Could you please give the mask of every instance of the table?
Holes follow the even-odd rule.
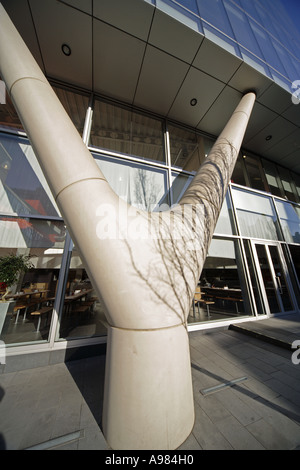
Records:
[[[227,288],[209,287],[201,286],[201,291],[208,297],[215,299],[219,299],[224,301],[226,300],[235,302],[237,314],[238,312],[238,302],[243,302],[242,293],[241,289],[235,288]]]

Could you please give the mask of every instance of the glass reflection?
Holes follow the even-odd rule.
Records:
[[[94,108],[93,121],[90,139],[90,145],[104,149],[125,154],[132,155],[145,159],[157,161],[165,163],[162,122],[147,116],[128,110],[124,108],[96,100]]]
[[[187,171],[197,171],[208,155],[214,143],[211,139],[201,136],[192,131],[170,125],[168,125],[170,143],[171,165],[175,167],[179,167]]]
[[[114,158],[110,158],[93,154],[98,165],[114,191],[124,200],[129,204],[144,210],[151,211],[159,210],[159,207],[163,204],[169,204],[167,193],[167,175],[164,169],[151,168],[144,165]]]
[[[255,158],[249,156],[243,155],[243,158],[246,169],[250,187],[254,189],[265,191],[267,190],[267,188],[265,184],[265,179],[264,175],[263,170],[259,161]]]
[[[232,206],[229,193],[227,192],[226,196],[223,203],[219,217],[217,223],[215,230],[215,233],[222,234],[232,235],[237,233],[236,232],[234,218],[233,213]]]
[[[65,227],[63,223],[50,221],[16,217],[2,217],[0,219],[0,256],[3,257],[12,254],[30,255],[30,261],[34,267],[27,272],[21,274],[16,284],[10,288],[9,301],[9,310],[4,310],[5,304],[0,304],[0,322],[1,326],[0,337],[7,344],[48,341],[49,332],[52,314],[65,238]],[[4,293],[6,286],[1,284],[0,288]]]
[[[54,86],[53,88],[65,109],[79,133],[82,135],[83,131],[86,113],[88,107],[89,97],[78,93],[72,92],[63,88],[59,88]]]
[[[11,213],[16,213],[22,215],[27,215],[59,216],[59,212],[44,176],[32,149],[27,139],[16,137],[0,135],[0,212]]]
[[[172,185],[171,189],[172,193],[172,198],[173,204],[174,204],[178,203],[184,194],[191,182],[193,178],[193,176],[174,172],[173,174],[172,172]]]
[[[283,196],[283,191],[280,179],[277,170],[276,165],[266,160],[263,160],[263,165],[268,185],[271,193],[276,196],[281,197]]]
[[[5,105],[0,105],[0,126],[6,128],[14,129],[18,129],[22,130],[24,128],[23,127],[16,112],[8,93],[6,93],[5,101]],[[0,79],[1,81],[1,76]]]
[[[239,242],[235,240],[221,239],[213,239],[204,265],[200,280],[190,312],[188,322],[191,323],[212,320],[223,320],[227,318],[243,316],[244,315],[252,315],[252,311],[250,301]]]
[[[300,243],[300,208],[292,204],[285,202],[276,200],[276,205],[280,219],[282,229],[284,238],[287,242],[294,243]]]
[[[278,301],[276,293],[276,287],[275,283],[270,267],[269,262],[266,251],[266,245],[255,245],[262,277],[263,282],[268,303],[271,313],[277,313],[281,311]]]
[[[105,319],[104,310],[101,302],[98,298],[89,279],[76,248],[74,247],[72,253],[69,269],[66,282],[65,295],[63,303],[62,316],[60,323],[59,339],[73,339],[86,337],[101,336],[107,334],[105,323]]]
[[[232,194],[234,205],[235,206],[241,235],[256,238],[275,240],[281,239],[281,236],[277,217],[270,198],[266,196],[255,194],[235,188],[232,188]]]

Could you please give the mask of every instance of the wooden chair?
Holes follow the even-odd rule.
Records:
[[[49,313],[53,311],[53,307],[49,306],[51,307],[43,307],[30,313],[30,315],[34,316],[38,316],[38,321],[37,330],[35,331],[39,332],[42,318],[42,316],[46,315],[48,322],[48,317]]]
[[[208,317],[210,317],[210,313],[209,306],[215,303],[214,301],[206,300],[203,298],[200,286],[197,286],[194,295],[193,307],[194,315],[195,317],[195,308],[196,304],[198,308],[198,313],[200,317],[200,305],[203,304],[206,306],[207,314]]]

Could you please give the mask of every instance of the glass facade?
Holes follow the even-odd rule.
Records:
[[[10,347],[28,344],[83,340],[89,341],[106,336],[104,308],[89,279],[77,249],[72,242],[27,137],[6,130],[4,125],[0,134],[0,256],[11,254],[30,255],[33,267],[21,276],[17,284],[10,289],[10,310],[1,314],[1,339]],[[299,278],[300,234],[299,176],[272,162],[241,150],[216,227],[215,232],[191,308],[188,323],[195,325],[213,321],[296,310],[300,302]],[[191,182],[196,171],[208,155],[214,140],[194,130],[145,114],[137,113],[123,105],[111,104],[96,98],[94,102],[89,144],[92,155],[115,192],[129,204],[147,211],[163,210],[178,202]],[[88,96],[55,87],[56,92],[80,133],[84,132],[86,112],[92,101]]]
[[[211,40],[242,59],[247,63],[290,90],[291,83],[300,78],[300,62],[299,58],[300,36],[298,31],[288,16],[281,2],[276,0],[155,0],[156,6],[171,15],[181,20],[191,27],[191,18],[196,25],[197,29]]]
[[[17,283],[11,287],[9,310],[0,312],[0,339],[11,347],[44,343],[53,345],[60,342],[93,341],[106,336],[104,308],[89,279],[77,248],[73,244],[33,151],[8,97],[6,105],[0,107],[0,257],[12,254],[30,255],[33,266],[29,271],[21,275]],[[191,305],[188,324],[203,324],[231,319],[296,311],[300,306],[299,274],[300,270],[300,176],[273,162],[241,149],[219,217],[194,299]],[[178,203],[214,144],[214,139],[193,128],[135,109],[131,106],[55,84],[53,88],[80,134],[89,129],[85,142],[97,164],[118,196],[131,205],[147,211],[159,211]],[[154,5],[185,22],[270,77],[290,84],[300,73],[300,66],[293,47],[299,43],[297,37],[291,42],[289,29],[268,11],[269,0],[263,2],[246,0],[152,0]],[[5,288],[3,284],[0,288],[4,294]]]

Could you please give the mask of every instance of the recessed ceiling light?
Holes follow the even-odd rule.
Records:
[[[195,98],[191,99],[190,104],[191,106],[195,106],[197,104],[197,100],[198,99]]]
[[[71,54],[71,48],[66,44],[62,44],[61,48],[63,53],[65,54],[63,55],[70,56]]]
[[[272,135],[268,135],[266,138],[267,142],[268,141],[272,139]]]

